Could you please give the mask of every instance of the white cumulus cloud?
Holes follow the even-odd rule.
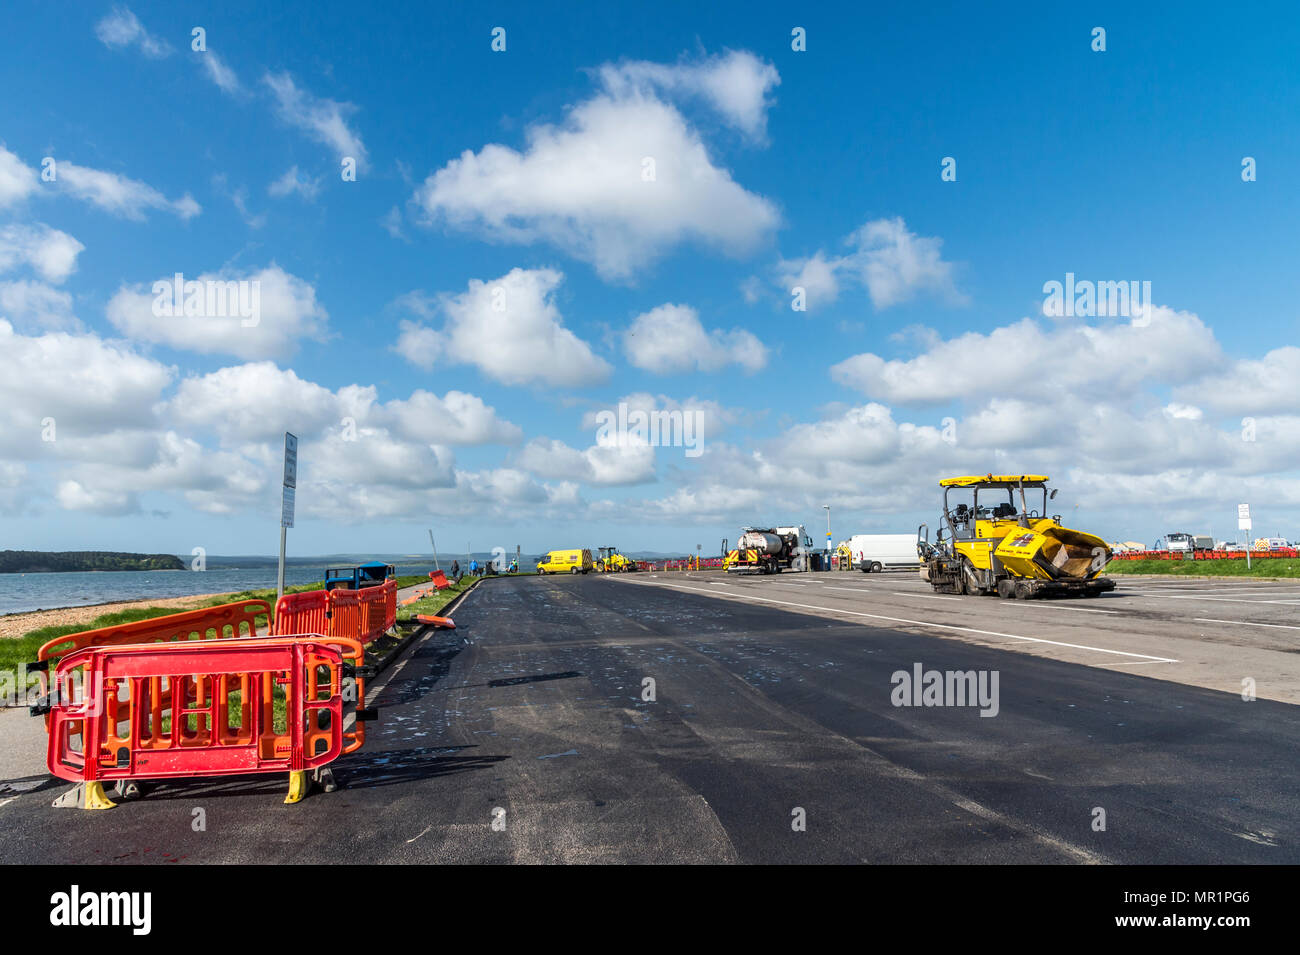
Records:
[[[703,141],[675,106],[655,96],[653,87],[690,82],[668,68],[672,83],[650,77],[649,64],[626,64],[603,75],[612,86],[574,107],[561,125],[532,125],[523,151],[492,143],[475,152],[468,150],[428,177],[414,196],[429,221],[477,231],[492,239],[516,243],[549,242],[592,264],[604,278],[627,279],[682,242],[698,243],[732,255],[744,255],[766,239],[780,219],[773,203],[744,189],[713,159]],[[756,123],[751,96],[732,91],[733,81],[719,79],[709,95],[712,101],[725,103],[729,115],[751,125]],[[718,68],[700,74],[713,77]]]
[[[624,352],[629,361],[637,367],[658,374],[675,374],[693,371],[714,371],[732,364],[738,365],[749,374],[764,368],[767,360],[767,349],[756,336],[744,329],[706,331],[694,309],[686,305],[665,304],[636,317],[623,335]]]
[[[473,365],[489,377],[508,385],[539,384],[574,387],[606,381],[612,368],[591,350],[591,346],[565,327],[553,295],[564,276],[553,269],[515,269],[495,280],[470,280],[466,293],[441,298],[439,307],[446,319],[440,331],[414,322],[405,322],[394,348],[419,367],[432,367],[436,361],[443,360]]]
[[[166,276],[149,288],[142,286],[123,286],[111,299],[105,311],[111,323],[130,338],[202,353],[228,354],[247,359],[271,358],[292,354],[303,339],[320,338],[326,330],[327,312],[317,300],[313,286],[273,264],[254,273],[206,273],[196,276],[184,276],[186,292],[181,301],[188,302],[195,291],[194,302],[202,302],[201,314],[168,314],[166,306],[174,306],[174,277]],[[208,290],[222,291],[210,297],[216,305],[224,295],[226,306],[208,314]],[[248,318],[230,303],[250,306]]]
[[[57,283],[64,281],[76,269],[77,257],[85,247],[71,235],[43,224],[30,225],[13,224],[0,228],[0,274],[23,264],[28,265],[47,281]]]

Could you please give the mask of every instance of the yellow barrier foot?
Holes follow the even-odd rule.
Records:
[[[307,794],[310,787],[310,781],[306,771],[291,771],[289,775],[289,790],[285,800],[285,804],[293,804],[301,801]]]
[[[97,781],[89,783],[79,783],[56,798],[52,804],[53,808],[77,808],[89,810],[102,810],[114,808],[117,804],[109,799],[104,792],[102,783]]]

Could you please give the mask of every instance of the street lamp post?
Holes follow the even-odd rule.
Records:
[[[831,514],[829,505],[823,505],[826,511],[827,523],[826,545],[825,552],[825,567],[829,568],[830,564],[831,544],[832,535],[831,530]]]

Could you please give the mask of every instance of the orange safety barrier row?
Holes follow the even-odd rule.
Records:
[[[272,618],[270,605],[265,600],[251,599],[201,609],[166,615],[145,620],[75,633],[52,639],[39,647],[36,665],[28,668],[42,671],[40,677],[41,695],[49,693],[47,673],[50,660],[89,647],[181,641],[246,638],[256,636],[258,617]]]
[[[1243,550],[1224,551],[1216,550],[1202,550],[1191,553],[1176,551],[1156,550],[1146,551],[1126,551],[1113,553],[1112,560],[1169,560],[1176,561],[1185,560],[1189,561],[1217,559],[1236,559],[1245,560],[1247,552]],[[1292,548],[1262,550],[1251,548],[1250,555],[1252,560],[1272,558],[1293,558],[1300,555],[1300,549]]]
[[[46,765],[55,776],[83,783],[79,797],[82,808],[112,808],[104,793],[102,782],[289,771],[292,786],[286,802],[297,802],[305,792],[306,771],[322,767],[344,752],[345,653],[361,649],[354,642],[310,635],[216,641],[115,645],[80,649],[62,657],[55,672]],[[282,687],[283,711],[277,718],[275,687]]]
[[[418,589],[412,592],[411,596],[399,601],[400,606],[404,607],[409,606],[433,594],[438,590],[444,588],[435,586]],[[450,587],[449,583],[446,587]]]
[[[46,642],[38,651],[38,661],[45,661],[85,647],[147,643],[162,641],[224,639],[256,636],[258,617],[271,618],[271,609],[266,600],[252,599],[66,635]]]
[[[388,580],[383,585],[356,590],[363,608],[363,625],[362,636],[363,642],[369,642],[396,626],[397,588],[395,580]]]
[[[148,716],[150,726],[164,726],[171,718],[174,699],[183,707],[188,700],[216,699],[219,712],[218,734],[229,741],[229,700],[235,695],[240,719],[233,726],[248,727],[252,709],[257,709],[267,730],[262,737],[263,746],[283,745],[283,738],[276,744],[272,718],[276,701],[275,685],[267,674],[257,684],[222,673],[214,682],[192,675],[181,681],[156,679],[132,688],[126,699]],[[355,639],[312,634],[308,635],[280,635],[284,638],[307,638],[334,649],[342,659],[344,716],[354,715],[353,728],[342,730],[343,754],[354,752],[365,743],[365,722],[377,718],[377,711],[365,707],[365,681],[371,670],[364,665],[364,647]],[[60,698],[69,699],[69,678],[88,685],[94,677],[78,662],[89,649],[64,656],[57,669],[65,674],[64,683],[54,682],[55,692],[32,710],[34,714],[46,713],[47,728],[52,728],[50,713]],[[213,646],[248,646],[251,640],[273,639],[255,637],[242,640],[121,645],[131,650],[155,647],[201,648]],[[128,717],[121,715],[126,701],[110,696],[106,701],[111,724],[116,725]],[[308,673],[309,690],[314,694],[317,686],[317,673]]]
[[[344,653],[344,658],[355,670],[357,705],[364,710],[365,690],[364,645],[379,635],[366,633],[367,609],[363,599],[367,591],[381,588],[369,588],[361,590],[334,589],[330,591],[318,590],[284,595],[277,601],[272,634],[276,636],[311,633],[349,641],[353,649]],[[345,755],[359,749],[365,742],[365,722],[357,721],[352,730],[345,734]]]
[[[276,601],[274,618],[271,633],[276,634],[303,633],[327,633],[329,628],[329,603],[330,591],[316,590],[283,595]],[[352,637],[356,634],[345,634]]]
[[[328,638],[341,649],[356,687],[347,693],[355,698],[356,710],[365,715],[365,679],[369,671],[365,665],[363,644],[359,640],[361,613],[353,591],[335,591],[332,620],[322,608],[326,605],[319,599],[324,590],[283,596],[278,602],[275,616],[265,600],[249,600],[158,617],[133,623],[85,631],[53,639],[38,650],[38,667],[48,667],[51,659],[84,649],[98,647],[256,638],[256,620],[263,616],[272,622],[272,635],[315,633]],[[345,754],[359,749],[365,742],[365,722],[359,719],[345,735]],[[152,703],[162,711],[171,706],[170,687],[159,685],[152,688]],[[49,696],[48,674],[41,672],[41,697]],[[269,683],[259,691],[269,701],[271,689]],[[353,594],[349,614],[348,595]]]

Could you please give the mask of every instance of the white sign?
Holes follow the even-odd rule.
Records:
[[[1252,527],[1249,504],[1243,503],[1238,505],[1238,530],[1250,530]]]
[[[296,488],[296,472],[298,439],[291,433],[285,432],[283,486],[287,488]],[[291,523],[285,526],[292,526]]]
[[[290,528],[294,526],[295,501],[295,488],[286,486],[282,490],[282,506],[281,527]]]

